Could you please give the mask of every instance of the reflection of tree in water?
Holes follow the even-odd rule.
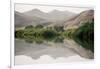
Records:
[[[58,37],[54,39],[54,42],[57,43],[63,43],[64,38],[62,37]]]
[[[39,44],[43,43],[43,40],[39,40],[35,41],[37,44]]]
[[[33,43],[33,39],[25,39],[25,42],[29,43]]]
[[[57,43],[63,43],[64,38],[62,37],[61,37],[55,36],[57,37],[53,37],[43,38],[36,38],[38,37],[34,38],[25,38],[25,42],[30,43],[34,43],[34,42],[38,44],[40,44],[44,42],[44,41]]]
[[[43,43],[43,39],[41,38],[36,38],[38,37],[34,38],[36,37],[32,38],[24,38],[25,42],[30,43],[34,43],[34,42],[38,44],[39,44]]]

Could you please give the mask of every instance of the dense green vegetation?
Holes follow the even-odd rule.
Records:
[[[67,30],[63,32],[62,31],[62,35],[66,38],[73,38],[73,35],[76,29],[69,29]]]
[[[94,21],[90,22],[85,23],[83,26],[82,26],[77,29],[73,35],[75,41],[87,49],[90,49],[93,53],[94,51]]]
[[[16,30],[15,33],[15,38],[18,38],[25,39],[25,41],[31,43],[35,42],[39,44],[44,43],[42,42],[46,40],[47,41],[51,41],[56,43],[57,42],[63,42],[64,38],[65,38],[69,39],[67,38],[73,39],[79,44],[83,46],[84,48],[89,49],[93,52],[94,52],[94,21],[93,21],[91,22],[84,23],[84,25],[83,25],[77,29],[72,29],[64,30],[63,26],[46,27],[45,27],[41,25],[31,26],[33,25],[26,26],[25,29],[21,30]]]
[[[27,43],[28,42],[31,43],[35,42],[38,43],[42,43],[45,39],[47,41],[51,41],[56,43],[57,42],[63,42],[63,39],[68,36],[66,36],[66,30],[65,32],[62,26],[58,27],[57,26],[51,27],[47,27],[45,28],[41,25],[34,26],[30,25],[28,26],[26,26],[25,29],[21,30],[16,30],[15,33],[15,37],[18,38],[25,39]]]
[[[34,26],[30,25],[31,26],[26,26],[25,29],[21,30],[16,30],[15,33],[15,37],[18,38],[38,38],[36,37],[41,38],[45,38],[43,39],[47,38],[45,39],[49,38],[53,38],[57,36],[68,37],[70,37],[70,39],[73,32],[74,31],[70,29],[66,31],[63,29],[63,26],[59,26],[58,28],[58,26],[50,27],[45,28],[41,25]]]

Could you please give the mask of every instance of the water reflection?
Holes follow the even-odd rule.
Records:
[[[52,38],[48,40],[48,39],[43,40],[38,38],[38,39],[33,40],[35,39],[25,39],[23,40],[19,39],[15,39],[15,56],[20,55],[24,55],[29,56],[34,59],[36,59],[40,58],[40,56],[44,55],[48,55],[54,57],[52,58],[65,57],[69,57],[77,55],[79,55],[79,56],[84,58],[91,59],[93,58],[93,53],[89,50],[86,49],[79,45],[73,40],[69,39],[65,39],[61,37],[54,37],[56,38]]]
[[[59,36],[59,37],[47,38],[46,39],[40,38],[33,38],[35,39],[31,38],[33,39],[29,38],[23,39],[26,41],[24,42],[30,43],[34,43],[34,42],[38,44],[42,44],[44,41],[57,43],[63,43],[64,38]]]
[[[15,60],[16,58],[15,63],[17,65],[21,65],[25,64],[23,65],[29,64],[27,65],[32,64],[45,64],[50,63],[48,64],[53,63],[67,63],[65,62],[69,63],[73,62],[77,62],[80,61],[78,62],[82,61],[80,62],[86,61],[90,61],[90,59],[85,59],[81,57],[78,55],[72,56],[67,58],[65,57],[60,57],[56,58],[56,59],[49,55],[44,55],[39,57],[41,58],[37,59],[33,59],[29,56],[23,55],[18,55],[20,56],[15,56]]]

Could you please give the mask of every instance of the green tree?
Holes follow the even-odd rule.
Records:
[[[30,26],[26,26],[25,29],[31,29],[35,27],[32,25],[28,25]]]
[[[75,41],[87,49],[90,49],[93,53],[94,51],[94,21],[90,22],[84,23],[84,25],[80,27],[75,31],[74,36]]]
[[[35,29],[36,28],[43,28],[43,25],[36,25]]]
[[[58,32],[63,32],[64,30],[63,26],[54,26],[54,30],[56,30]]]
[[[19,31],[15,31],[15,37],[18,38],[23,38],[23,35],[24,31],[22,30],[17,30]]]

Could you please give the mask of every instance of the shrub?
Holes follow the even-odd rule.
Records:
[[[43,28],[43,25],[36,25],[35,29],[36,28]]]
[[[24,31],[22,30],[17,30],[19,31],[15,31],[15,37],[18,38],[23,38],[23,35]]]
[[[32,25],[28,25],[30,26],[26,26],[25,29],[31,29],[35,27]]]

